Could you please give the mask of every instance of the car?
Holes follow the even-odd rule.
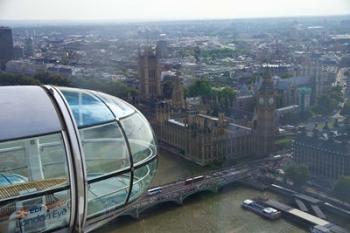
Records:
[[[197,177],[190,178],[185,180],[185,185],[187,185],[193,183],[198,182],[204,179],[206,177],[202,176],[195,176]]]
[[[157,188],[153,188],[148,190],[148,194],[146,194],[150,196],[158,194],[162,192],[162,188],[160,187],[155,187]]]

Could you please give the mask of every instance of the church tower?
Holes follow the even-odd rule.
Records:
[[[184,90],[181,78],[177,75],[173,80],[173,87],[171,99],[172,105],[173,108],[178,110],[183,109],[185,109],[185,103]]]
[[[140,86],[140,90],[143,100],[148,100],[158,98],[161,94],[161,85],[160,81],[161,71],[159,62],[157,57],[153,52],[152,48],[148,47],[144,50],[143,54],[139,50],[139,70]]]
[[[267,74],[264,78],[263,82],[257,94],[257,102],[256,113],[255,118],[253,124],[253,130],[255,138],[255,144],[256,154],[260,156],[265,156],[270,154],[274,149],[274,144],[275,138],[277,131],[276,120],[276,95],[273,82],[271,75]]]

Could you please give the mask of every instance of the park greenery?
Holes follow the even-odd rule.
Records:
[[[211,114],[216,115],[221,112],[225,113],[226,115],[230,115],[232,110],[233,102],[235,98],[236,94],[236,91],[232,88],[228,87],[216,88],[213,87],[211,90],[212,102],[211,100],[212,112]]]
[[[28,76],[16,74],[2,73],[0,73],[0,85],[4,86],[11,85],[44,85],[46,84],[64,86],[71,86],[71,82],[69,79],[61,77],[57,75],[47,74],[43,73],[34,75],[35,76]]]
[[[350,100],[347,100],[344,104],[342,111],[342,115],[346,116],[350,116]]]
[[[331,114],[338,108],[340,103],[344,100],[341,88],[340,86],[335,86],[330,89],[327,93],[319,97],[315,106],[313,106],[312,111],[317,114],[327,115]]]
[[[313,116],[312,112],[308,109],[303,110],[305,111],[299,112],[295,112],[289,113],[285,115],[284,116],[280,121],[285,124],[297,124],[306,121],[312,117]]]
[[[279,145],[283,144],[281,145],[290,145],[294,142],[293,141],[292,139],[288,137],[285,137],[281,139],[275,141],[275,144]]]
[[[307,167],[303,165],[299,166],[300,165],[292,165],[288,167],[285,172],[286,176],[286,178],[292,181],[294,185],[300,188],[301,187],[306,184],[306,183],[309,178],[309,171]]]
[[[136,95],[136,90],[132,88],[128,87],[123,83],[119,81],[109,80],[100,80],[93,78],[77,78],[73,79],[64,77],[58,75],[47,73],[40,73],[33,76],[29,76],[17,74],[0,73],[0,86],[17,85],[48,85],[65,86],[72,87],[83,88],[101,91],[118,97],[125,98],[130,95]]]
[[[348,77],[349,75],[350,77],[350,70],[349,69],[345,71],[344,74],[344,75]]]
[[[163,82],[162,86],[163,94],[166,99],[170,99],[172,96],[173,91],[174,87],[174,82],[171,80],[167,80]]]
[[[81,78],[75,79],[72,83],[74,88],[75,87],[89,89],[100,91],[108,94],[122,98],[125,98],[138,95],[137,94],[137,90],[128,86],[122,82],[117,80],[100,80],[100,79],[84,77],[85,78]]]
[[[282,79],[286,79],[294,77],[293,76],[293,74],[289,73],[285,73],[280,76]]]
[[[227,57],[232,58],[237,54],[236,50],[229,48],[217,48],[215,49],[205,50],[201,50],[200,55],[205,59],[211,59],[211,60],[227,58]]]
[[[350,203],[350,176],[344,176],[339,178],[334,187],[333,194],[334,192],[334,196],[343,201],[346,202]]]
[[[275,141],[275,145],[277,150],[281,150],[287,148],[291,148],[291,147],[293,144],[293,139],[289,137],[284,137]]]
[[[208,80],[202,79],[204,80],[196,80],[189,86],[188,87],[186,93],[188,97],[195,97],[199,96],[204,97],[210,97],[211,93],[211,90],[212,86]]]
[[[209,114],[217,115],[221,112],[225,113],[226,115],[230,115],[234,99],[237,93],[233,88],[229,87],[215,87],[207,80],[195,80],[186,90],[186,95],[189,97],[202,97],[203,101],[209,103],[211,111],[213,111]]]

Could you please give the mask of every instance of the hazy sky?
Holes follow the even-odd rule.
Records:
[[[26,19],[53,20],[134,20],[200,19],[263,17],[294,16],[331,15],[350,14],[350,0],[0,0],[0,20]]]

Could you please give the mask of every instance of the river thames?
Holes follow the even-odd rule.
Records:
[[[269,197],[278,199],[277,195],[267,192],[261,192],[238,185],[232,185],[225,188],[220,192],[215,194],[208,192],[196,194],[186,199],[183,205],[179,206],[172,204],[163,204],[148,210],[143,214],[139,220],[134,220],[125,217],[117,220],[101,228],[96,232],[100,233],[104,232],[113,233],[132,233],[136,232],[145,233],[183,233],[187,232],[194,233],[248,233],[291,233],[308,232],[303,229],[296,226],[283,219],[272,221],[266,220],[258,216],[251,212],[243,210],[240,205],[244,199],[258,197]],[[206,171],[205,169],[188,162],[182,159],[166,153],[161,153],[158,171],[153,183],[153,186],[171,182],[180,179],[200,174]]]

